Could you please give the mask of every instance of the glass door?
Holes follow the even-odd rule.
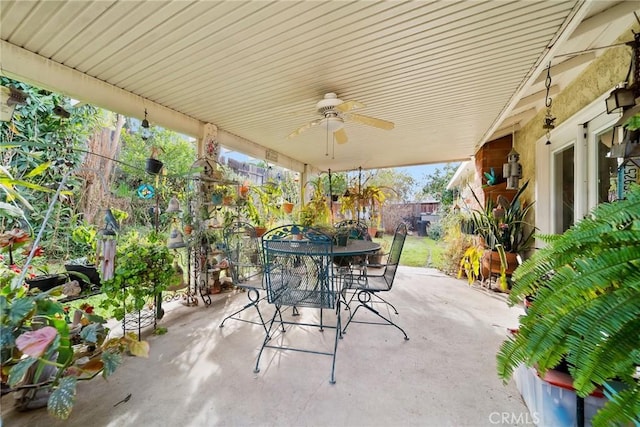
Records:
[[[554,197],[553,201],[555,206],[553,210],[554,214],[554,233],[561,234],[574,224],[575,202],[575,160],[574,162],[575,149],[573,144],[556,152],[553,157],[554,165],[553,183],[554,189],[553,193]]]

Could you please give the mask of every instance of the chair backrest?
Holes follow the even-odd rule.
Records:
[[[334,227],[338,230],[348,230],[350,239],[363,240],[371,241],[371,237],[368,232],[368,228],[366,224],[356,220],[343,220],[343,221],[336,223]]]
[[[223,230],[223,234],[226,246],[226,254],[230,264],[231,275],[235,285],[240,286],[249,282],[253,285],[262,280],[263,268],[261,244],[260,239],[256,234],[255,228],[251,225],[245,222],[235,222]]]
[[[286,225],[268,231],[262,238],[265,267],[265,273],[268,301],[278,305],[304,307],[335,308],[337,296],[336,286],[333,279],[331,256],[333,241],[331,237],[317,230],[299,225]]]
[[[391,289],[396,273],[405,241],[406,240],[407,230],[406,224],[402,223],[396,228],[386,264],[384,274],[383,274],[388,286],[389,290]]]

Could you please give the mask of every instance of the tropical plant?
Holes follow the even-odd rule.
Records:
[[[312,193],[310,198],[299,210],[298,215],[298,219],[301,225],[308,226],[328,225],[330,221],[330,213],[325,194],[322,180],[318,178],[308,182],[312,188]]]
[[[67,308],[53,297],[60,295],[60,286],[42,294],[30,292],[20,281],[20,270],[15,268],[10,269],[0,263],[0,359],[2,366],[3,393],[16,391],[18,408],[29,409],[46,406],[50,414],[58,418],[65,419],[71,414],[75,399],[77,382],[91,379],[100,374],[105,378],[111,375],[121,363],[121,353],[126,350],[133,355],[148,357],[148,344],[131,336],[107,339],[109,330],[105,327],[105,319],[93,312],[93,308],[87,305],[72,314],[73,321]]]
[[[149,299],[154,297],[171,285],[176,284],[176,277],[173,265],[173,256],[160,235],[153,233],[143,237],[136,231],[130,231],[117,246],[116,257],[117,261],[113,278],[102,282],[102,292],[108,297],[100,304],[103,309],[113,309],[114,318],[121,321],[127,313],[132,313],[142,310]]]
[[[499,244],[504,248],[505,252],[518,253],[528,249],[533,240],[535,228],[525,220],[533,207],[533,203],[526,203],[521,198],[528,185],[528,180],[516,193],[510,203],[504,196],[499,196],[496,204],[490,197],[483,206],[475,192],[471,191],[476,201],[483,208],[472,210],[472,216],[476,233],[482,237],[488,248],[493,249]]]
[[[274,182],[270,181],[261,186],[251,186],[246,205],[246,212],[247,216],[254,226],[272,228],[281,219],[283,214],[281,210],[282,189]]]
[[[461,278],[463,273],[466,275],[469,285],[473,284],[480,277],[480,268],[483,251],[482,249],[476,246],[470,246],[465,251],[459,263],[458,278]]]
[[[497,357],[499,377],[508,380],[518,365],[536,366],[539,371],[544,372],[555,367],[562,359],[566,359],[577,395],[585,397],[596,388],[612,381],[620,381],[624,386],[597,414],[593,420],[593,426],[627,425],[640,414],[640,380],[637,375],[640,358],[640,211],[640,186],[635,186],[627,194],[627,199],[599,205],[586,217],[561,235],[537,236],[549,245],[538,251],[514,272],[515,281],[509,297],[510,304],[517,304],[525,298],[535,298],[526,315],[522,317],[519,332],[503,343]]]

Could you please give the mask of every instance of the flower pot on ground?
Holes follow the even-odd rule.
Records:
[[[487,277],[496,272],[496,268],[489,265],[488,259],[497,258],[502,268],[497,271],[500,275],[501,288],[506,291],[507,276],[510,276],[514,269],[518,264],[514,259],[516,255],[528,250],[533,239],[535,227],[527,222],[527,216],[533,207],[533,203],[527,203],[521,198],[528,185],[527,181],[516,193],[511,201],[502,196],[498,196],[496,204],[490,197],[483,205],[472,189],[473,195],[476,201],[482,208],[472,211],[473,228],[477,234],[479,239],[489,251],[493,251],[486,255],[487,260],[483,262],[483,275]],[[504,252],[506,259],[505,263],[500,262],[501,258],[499,254],[495,252],[499,249]]]
[[[481,273],[483,277],[489,277],[490,274],[500,274],[502,265],[500,256],[497,250],[484,250],[482,254],[481,263]],[[505,252],[506,261],[505,272],[507,275],[511,276],[519,264],[517,258],[518,254],[511,252]]]

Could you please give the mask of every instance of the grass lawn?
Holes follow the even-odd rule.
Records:
[[[415,236],[407,235],[400,262],[401,265],[419,267],[428,267],[441,268],[442,264],[442,255],[444,248],[442,243],[423,236]],[[381,239],[374,239],[374,241],[387,241],[390,247],[393,237],[392,235],[386,235]]]

